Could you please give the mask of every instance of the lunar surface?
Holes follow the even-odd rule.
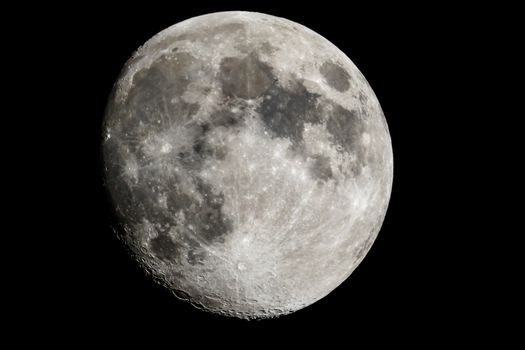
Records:
[[[103,126],[103,152],[106,185],[117,217],[118,234],[140,264],[159,282],[179,297],[206,311],[241,318],[268,318],[290,313],[307,306],[324,297],[344,281],[362,260],[378,234],[388,206],[393,178],[393,156],[388,128],[378,100],[364,77],[348,57],[327,40],[302,25],[278,17],[248,12],[223,12],[196,17],[174,25],[157,34],[138,49],[126,64],[109,99]]]

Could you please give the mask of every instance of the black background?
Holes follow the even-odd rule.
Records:
[[[388,341],[399,338],[434,342],[469,333],[467,329],[476,328],[488,306],[480,308],[479,298],[471,289],[479,270],[490,271],[490,264],[476,263],[470,252],[476,249],[470,234],[481,232],[472,226],[473,201],[482,200],[476,192],[477,183],[466,171],[478,161],[479,148],[477,126],[486,122],[474,109],[479,95],[474,97],[470,85],[479,72],[470,52],[487,38],[484,9],[431,6],[424,7],[347,4],[339,3],[295,4],[282,2],[205,4],[199,1],[184,4],[147,2],[139,4],[57,6],[31,9],[38,21],[18,22],[19,32],[32,23],[21,49],[38,92],[33,103],[41,112],[31,117],[38,146],[33,150],[32,167],[38,169],[42,194],[34,205],[40,208],[38,222],[51,237],[52,249],[45,249],[45,258],[31,265],[38,278],[31,287],[36,306],[22,324],[30,322],[50,330],[45,334],[89,339],[110,334],[123,338],[144,336],[172,343],[174,338],[204,341],[213,330],[224,336],[212,340],[233,342],[237,334],[247,334],[264,339],[280,335],[302,343],[323,334],[330,334],[330,338],[367,339],[371,336]],[[277,319],[250,322],[207,314],[179,301],[145,276],[116,239],[110,228],[111,213],[102,184],[100,150],[102,119],[106,102],[117,75],[134,50],[159,31],[177,22],[197,15],[226,10],[256,11],[284,17],[309,27],[332,42],[348,55],[366,77],[378,97],[389,125],[394,151],[394,184],[389,209],[379,236],[365,259],[347,281],[326,297],[307,308]],[[36,51],[39,60],[26,59]],[[33,43],[30,51],[24,43]]]

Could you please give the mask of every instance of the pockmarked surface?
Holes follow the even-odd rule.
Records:
[[[266,318],[293,312],[323,298],[347,278],[368,252],[381,227],[390,197],[393,174],[392,148],[387,125],[378,101],[366,80],[349,58],[327,40],[304,26],[278,17],[248,12],[223,12],[192,18],[164,30],[145,43],[126,64],[109,99],[104,122],[103,152],[107,187],[116,213],[119,235],[145,269],[176,295],[207,311],[242,318]]]

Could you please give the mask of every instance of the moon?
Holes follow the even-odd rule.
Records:
[[[145,270],[178,297],[207,312],[248,319],[274,317],[294,312],[323,298],[348,278],[369,250],[380,230],[389,202],[393,177],[393,154],[388,126],[378,100],[363,75],[346,55],[322,36],[295,22],[265,14],[246,12],[219,12],[192,18],[161,31],[137,50],[125,65],[109,98],[104,119],[102,149],[106,185],[115,215],[118,236]]]

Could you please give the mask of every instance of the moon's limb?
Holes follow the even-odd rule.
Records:
[[[366,254],[378,233],[389,201],[393,172],[392,149],[387,125],[376,97],[363,76],[346,56],[324,38],[297,23],[264,14],[241,12],[223,12],[197,17],[177,24],[159,33],[138,50],[126,65],[108,102],[104,128],[106,137],[103,146],[107,183],[120,223],[123,238],[144,266],[162,283],[179,296],[209,311],[237,317],[253,318],[270,317],[293,312],[322,298],[347,278]]]

